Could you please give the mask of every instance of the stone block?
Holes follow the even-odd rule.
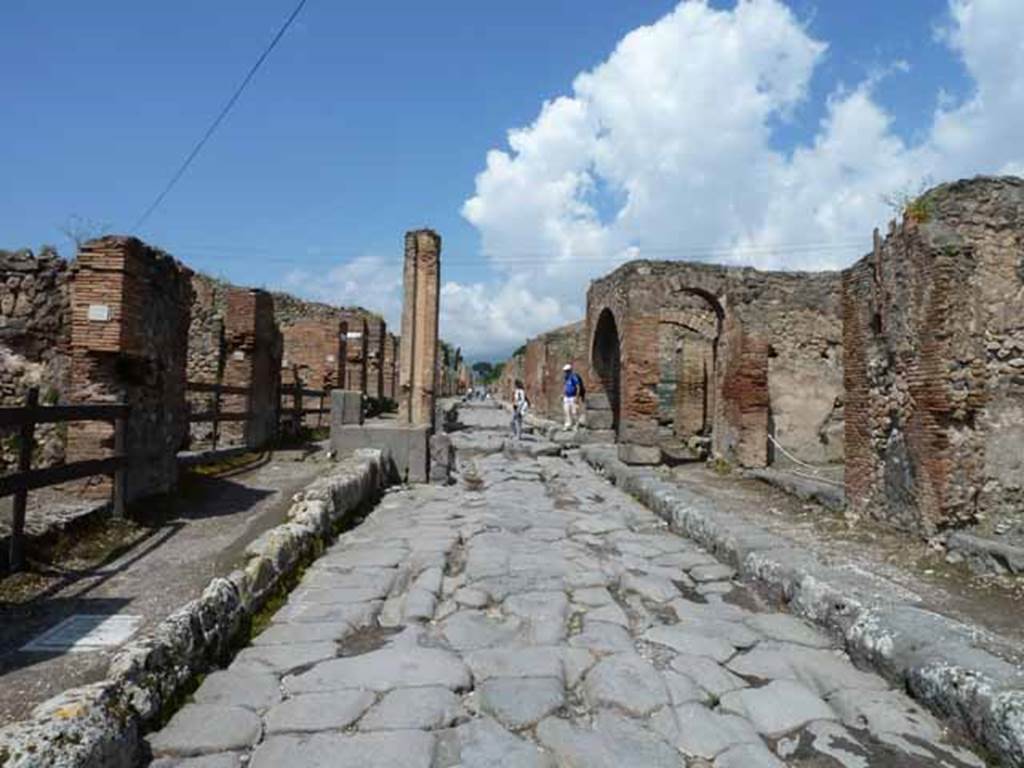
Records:
[[[393,473],[404,482],[423,483],[428,482],[430,454],[429,445],[430,430],[428,426],[404,426],[389,422],[368,422],[362,425],[334,424],[332,419],[331,438],[331,448],[340,456],[346,456],[358,449],[373,448],[382,450],[387,457]]]
[[[430,461],[429,472],[430,482],[445,485],[451,481],[451,475],[455,465],[455,450],[450,437],[446,434],[436,434],[430,437]]]
[[[648,446],[629,443],[623,443],[618,445],[618,454],[619,460],[627,464],[642,465],[652,465],[661,463],[661,449],[656,446]]]
[[[614,413],[610,410],[594,409],[588,401],[586,411],[586,425],[592,429],[612,429],[614,425]]]
[[[332,431],[336,426],[349,425],[362,425],[363,421],[362,393],[358,391],[336,389],[331,391],[331,425]]]

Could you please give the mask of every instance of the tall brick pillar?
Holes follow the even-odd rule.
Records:
[[[177,482],[177,453],[187,439],[188,425],[185,392],[190,312],[193,296],[190,271],[167,254],[132,237],[109,236],[83,244],[73,268],[71,288],[72,324],[71,340],[72,368],[70,401],[80,403],[127,402],[132,408],[127,427],[127,496],[129,500],[171,490]],[[112,426],[102,422],[76,422],[68,425],[68,460],[74,461],[108,455],[113,445]]]
[[[434,400],[437,386],[439,288],[441,237],[431,230],[425,229],[406,233],[405,237],[404,292],[400,354],[399,405],[399,422],[403,424],[434,426]]]
[[[621,352],[621,411],[619,433],[619,456],[621,460],[633,464],[655,464],[661,462],[661,451],[658,445],[658,412],[659,404],[657,392],[659,377],[658,345],[659,319],[657,315],[637,315],[626,317]]]
[[[220,430],[229,442],[241,443],[250,448],[258,448],[267,443],[276,432],[282,349],[282,338],[275,321],[273,298],[267,291],[233,288],[228,291],[225,324],[225,359],[223,381],[226,386],[251,388],[251,395],[227,394],[222,397],[222,411],[227,412],[252,412],[252,419],[244,422],[224,422]]]
[[[396,396],[397,376],[397,371],[396,367],[397,359],[397,339],[393,334],[387,333],[384,339],[382,373],[382,396],[387,399],[394,400]]]
[[[352,391],[367,392],[367,365],[366,354],[368,330],[368,324],[365,315],[355,311],[342,313],[342,317],[347,326],[347,355],[343,389]]]
[[[383,397],[384,383],[384,370],[383,363],[386,334],[386,325],[382,317],[372,316],[367,319],[367,332],[365,349],[366,373],[366,393],[369,397],[378,398]]]

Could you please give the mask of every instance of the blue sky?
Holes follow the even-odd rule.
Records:
[[[842,266],[879,221],[879,200],[838,209],[858,211],[837,223],[834,209],[811,204],[821,227],[805,239],[790,224],[802,211],[773,211],[781,184],[815,196],[813,180],[835,173],[825,198],[845,183],[862,200],[952,173],[1004,170],[1023,158],[1011,147],[989,147],[969,163],[945,163],[952,152],[936,127],[936,109],[962,110],[980,89],[979,79],[1015,62],[989,61],[992,36],[1023,20],[1019,0],[950,0],[828,2],[761,0],[678,9],[674,2],[400,2],[346,3],[311,0],[199,159],[138,234],[196,268],[245,284],[281,287],[316,298],[363,303],[395,316],[402,232],[430,225],[444,237],[443,334],[478,355],[501,355],[526,335],[580,316],[587,279],[634,253],[675,256],[712,248],[716,257],[774,267]],[[294,5],[293,0],[151,3],[6,0],[0,8],[0,94],[8,108],[0,126],[0,248],[54,244],[71,255],[60,229],[73,215],[123,233],[149,204]],[[678,61],[687,65],[650,91],[650,100],[693,105],[680,118],[678,155],[665,156],[677,137],[647,111],[644,67]],[[699,208],[694,179],[731,178],[731,187],[708,189],[724,207],[700,215],[710,225],[680,230],[666,224],[664,210]],[[732,82],[774,78],[764,105],[747,115],[745,91],[725,89],[705,120],[708,99],[693,96],[722,73]],[[722,159],[739,156],[775,180],[759,196],[746,192],[726,201],[747,173]],[[586,147],[545,144],[546,123],[557,133],[585,123],[594,132]],[[855,127],[880,113],[884,126],[828,130],[822,124],[848,107]],[[815,264],[786,257],[790,245],[831,243]],[[631,57],[612,54],[625,36],[642,25],[654,25]],[[874,168],[873,149],[856,146],[864,135],[878,143],[878,157],[904,163],[898,176]],[[597,75],[585,95],[574,92],[574,78],[609,61],[616,72]],[[737,145],[703,150],[702,124],[719,136],[736,134]],[[543,104],[560,97],[572,118],[544,120]],[[508,132],[519,127],[527,148],[509,149]],[[989,121],[1021,118],[1011,102]],[[491,149],[503,150],[511,165],[490,166]],[[637,103],[626,117],[616,109],[623,97]],[[735,124],[719,125],[722,112],[737,111]],[[852,145],[838,154],[826,139]],[[956,44],[950,28],[970,32]],[[776,73],[779,57],[794,57]]]

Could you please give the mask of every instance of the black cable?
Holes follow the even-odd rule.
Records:
[[[132,226],[131,231],[135,232],[159,206],[167,195],[182,176],[227,115],[265,60],[297,17],[308,0],[299,0],[297,5],[275,36],[250,69],[241,83],[173,176],[153,202]]]

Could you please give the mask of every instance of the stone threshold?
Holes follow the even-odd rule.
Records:
[[[378,450],[359,450],[296,496],[285,523],[272,528],[247,546],[245,564],[228,575],[212,579],[201,595],[160,622],[147,637],[130,642],[112,656],[106,680],[73,688],[36,706],[31,718],[0,728],[0,767],[7,768],[135,768],[145,753],[143,736],[179,707],[202,675],[226,662],[248,637],[252,620],[275,597],[289,589],[304,566],[317,557],[347,519],[377,498],[387,482],[383,457]]]
[[[807,550],[736,515],[716,509],[709,499],[659,478],[651,468],[631,467],[618,460],[614,446],[583,446],[581,456],[608,479],[662,517],[674,530],[695,540],[715,556],[733,566],[742,578],[769,588],[789,610],[821,625],[839,639],[856,664],[876,670],[1009,766],[1024,768],[1024,670],[977,645],[980,629],[879,593],[876,583],[856,573],[828,566]]]

